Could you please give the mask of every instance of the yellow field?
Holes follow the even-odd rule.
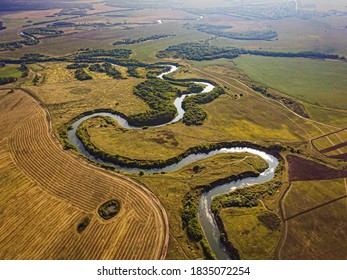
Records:
[[[168,240],[168,232],[166,214],[159,202],[150,192],[129,179],[111,174],[91,166],[64,152],[51,135],[46,112],[30,97],[21,91],[16,91],[11,94],[1,93],[0,114],[0,211],[1,215],[0,226],[0,259],[156,259],[165,257]],[[120,212],[112,219],[105,221],[97,214],[98,207],[110,199],[118,199],[121,204]],[[87,216],[91,222],[83,232],[77,233],[77,227]]]

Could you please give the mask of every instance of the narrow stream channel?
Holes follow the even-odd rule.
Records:
[[[150,174],[164,172],[173,172],[188,164],[220,154],[225,153],[243,153],[245,152],[260,156],[268,163],[269,167],[257,177],[253,178],[247,178],[226,184],[220,185],[203,194],[199,203],[199,220],[211,248],[216,255],[217,259],[230,259],[224,246],[220,240],[220,233],[217,225],[211,210],[211,205],[212,199],[216,196],[227,193],[234,189],[267,182],[274,177],[274,172],[278,164],[278,160],[274,157],[262,151],[245,147],[236,147],[234,148],[223,148],[206,153],[192,154],[184,158],[180,162],[161,168],[157,168],[147,169],[141,168],[144,172]],[[97,116],[107,116],[112,118],[118,122],[120,126],[129,129],[140,129],[142,128],[129,125],[127,121],[119,115],[106,112],[98,112],[83,117],[76,121],[72,125],[72,129],[68,131],[68,139],[70,143],[76,147],[79,152],[94,161],[115,166],[119,170],[129,173],[137,173],[141,170],[138,168],[130,168],[116,165],[102,160],[91,155],[85,148],[83,144],[77,136],[76,132],[80,124],[87,119]],[[151,126],[151,128],[161,127],[181,120],[185,112],[182,107],[182,103],[185,97],[189,95],[200,94],[198,93],[192,93],[183,95],[175,99],[174,103],[178,113],[176,117],[168,123],[156,126]],[[214,89],[214,85],[204,82],[194,82],[206,86],[201,93],[206,93],[210,92]],[[176,71],[179,68],[170,64],[171,70],[160,74],[157,78],[163,78],[163,76]]]

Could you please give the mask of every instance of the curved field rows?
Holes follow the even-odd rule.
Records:
[[[0,259],[156,259],[165,257],[168,230],[166,222],[166,215],[159,203],[153,195],[135,183],[125,178],[108,173],[91,166],[65,152],[59,147],[50,134],[45,112],[32,98],[20,91],[2,98],[0,120],[1,125],[0,138]],[[97,207],[106,201],[115,198],[121,202],[121,209],[117,216],[108,221],[103,221],[97,214]],[[77,231],[77,225],[87,217],[91,218],[90,224],[80,235]],[[6,120],[13,118],[14,127]],[[5,100],[7,106],[2,106]]]

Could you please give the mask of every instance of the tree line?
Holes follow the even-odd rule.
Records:
[[[222,58],[232,59],[238,57],[239,55],[246,54],[261,56],[276,57],[302,58],[317,59],[323,59],[346,60],[346,58],[338,55],[315,52],[310,51],[293,53],[291,52],[277,52],[257,50],[247,50],[243,48],[225,47],[219,47],[210,45],[207,41],[204,43],[184,43],[166,48],[166,49],[158,52],[157,55],[158,58],[170,58],[168,57],[200,61],[205,60],[210,60]]]
[[[113,45],[128,45],[135,44],[143,42],[148,41],[158,40],[162,38],[166,38],[171,36],[175,36],[176,35],[168,34],[161,34],[157,35],[154,35],[146,37],[142,37],[137,39],[131,39],[129,38],[114,42]]]
[[[255,30],[238,32],[234,31],[235,32],[229,31],[225,31],[225,29],[229,29],[232,27],[230,26],[217,26],[206,24],[199,24],[201,25],[196,25],[195,28],[200,31],[203,32],[217,36],[222,37],[228,38],[236,40],[265,40],[267,41],[275,38],[278,37],[278,33],[276,31],[270,30]]]

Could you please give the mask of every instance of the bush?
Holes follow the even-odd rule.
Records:
[[[88,66],[88,64],[82,63],[74,63],[69,65],[65,68],[68,69],[76,69],[87,68]]]
[[[91,80],[92,78],[92,76],[91,76],[85,72],[85,70],[81,68],[82,69],[77,69],[75,72],[75,78],[81,81],[87,80]]]
[[[117,215],[120,210],[120,206],[121,206],[120,202],[117,200],[113,199],[113,200],[108,201],[100,206],[98,210],[98,213],[103,219],[108,220],[112,218]]]
[[[189,238],[196,242],[201,240],[203,236],[203,233],[200,225],[197,219],[195,217],[188,222],[187,229],[187,234]]]
[[[90,221],[89,217],[86,217],[79,225],[78,223],[77,229],[78,233],[82,233],[87,227],[89,225]]]
[[[2,77],[4,78],[0,78],[0,85],[2,85],[10,83],[15,82],[17,79],[13,77]]]
[[[279,231],[281,227],[281,221],[279,217],[275,214],[271,212],[266,212],[264,213],[257,216],[257,217],[260,222],[269,229],[273,231]]]

